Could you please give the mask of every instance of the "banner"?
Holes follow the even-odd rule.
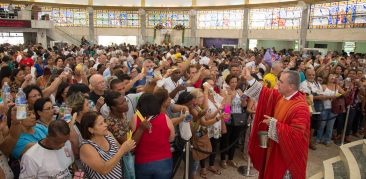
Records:
[[[12,27],[27,28],[31,28],[31,21],[27,20],[8,20],[0,19],[0,27]]]

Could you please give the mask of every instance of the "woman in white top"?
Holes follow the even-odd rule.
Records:
[[[325,100],[323,100],[324,108],[324,109],[321,114],[322,121],[321,122],[317,132],[317,138],[316,136],[317,143],[323,143],[327,146],[329,146],[331,140],[334,123],[336,119],[336,117],[335,119],[336,114],[332,113],[332,100],[336,99],[339,95],[341,95],[345,93],[343,89],[337,84],[337,78],[335,74],[330,74],[327,80],[327,84],[322,86],[324,90],[322,93],[323,97],[324,95]],[[325,134],[324,131],[324,127],[325,129]]]
[[[245,135],[246,128],[245,126],[246,122],[247,114],[244,113],[244,109],[247,104],[247,99],[243,96],[243,92],[238,87],[238,77],[234,75],[230,74],[226,77],[225,81],[228,86],[226,89],[222,89],[222,93],[226,98],[226,106],[230,106],[231,112],[231,118],[225,120],[225,124],[227,128],[227,133],[222,135],[220,143],[220,149],[223,150],[227,147],[232,144],[240,137],[240,132],[244,132]],[[238,166],[233,160],[235,152],[235,147],[231,147],[230,149],[226,151],[221,153],[221,161],[220,166],[225,169],[229,166],[227,165],[237,168]]]
[[[222,125],[221,127],[222,122],[221,120],[225,118],[221,114],[222,107],[221,103],[223,102],[224,98],[222,97],[213,90],[214,82],[215,81],[210,78],[205,78],[202,83],[202,87],[204,91],[205,100],[207,100],[208,101],[203,104],[207,104],[207,112],[205,116],[206,119],[216,119],[217,122],[216,122],[208,127],[207,132],[208,130],[208,136],[210,139],[213,153],[214,152],[216,152],[216,147],[219,142],[222,135]],[[217,175],[221,175],[221,171],[214,166],[214,165],[216,154],[211,154],[209,157],[209,165],[208,170],[212,172]],[[201,168],[202,166],[202,161],[201,163]]]

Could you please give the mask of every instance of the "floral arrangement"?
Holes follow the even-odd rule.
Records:
[[[165,28],[162,24],[158,24],[154,26],[154,30],[160,30]]]
[[[181,24],[178,24],[174,26],[173,29],[178,30],[185,30],[185,26]]]
[[[182,30],[182,43],[184,43],[185,30],[185,26],[181,24],[178,24],[174,26],[173,29],[178,30]]]
[[[161,24],[158,24],[154,26],[154,37],[153,37],[155,41],[156,37],[156,31],[159,30],[166,28]]]

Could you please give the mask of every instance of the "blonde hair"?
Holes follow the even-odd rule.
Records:
[[[196,98],[201,95],[203,95],[203,93],[201,89],[197,88],[196,88],[194,89],[190,92],[195,98]]]
[[[76,112],[78,113],[79,112],[83,110],[84,103],[86,98],[85,97],[81,92],[80,92],[72,94],[68,98],[67,96],[66,104],[68,108],[69,106],[72,110],[72,114]]]

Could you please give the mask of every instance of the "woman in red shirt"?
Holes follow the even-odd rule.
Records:
[[[144,93],[139,99],[136,109],[141,113],[144,119],[140,119],[136,114],[131,122],[131,127],[134,132],[134,136],[133,137],[137,144],[135,151],[135,164],[136,178],[139,179],[151,178],[156,179],[170,179],[172,174],[172,154],[170,148],[170,141],[173,141],[175,136],[174,127],[172,122],[166,114],[160,112],[162,103],[151,93]]]

